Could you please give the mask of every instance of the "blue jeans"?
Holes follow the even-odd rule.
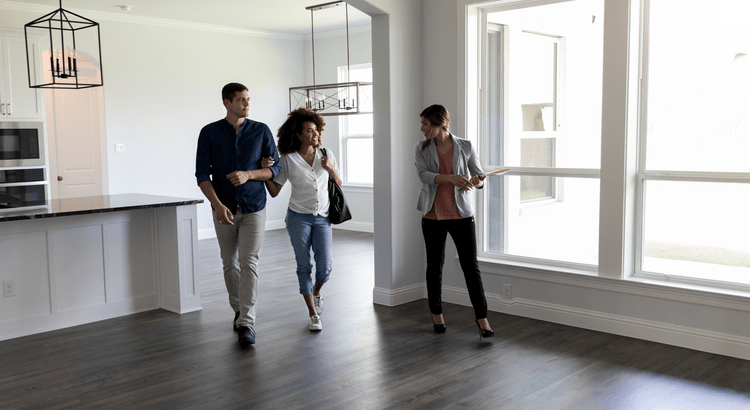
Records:
[[[313,253],[315,261],[315,283],[323,284],[328,281],[332,267],[332,229],[328,218],[318,215],[296,213],[289,208],[285,222],[288,233],[294,250],[297,266],[296,271],[298,278],[301,295],[309,295],[313,293],[312,269]]]

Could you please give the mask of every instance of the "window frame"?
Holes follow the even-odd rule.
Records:
[[[734,283],[730,284],[642,272],[640,260],[642,254],[643,214],[643,186],[650,180],[666,180],[707,182],[750,183],[750,173],[649,171],[644,169],[646,152],[641,149],[646,121],[642,121],[646,106],[644,69],[648,68],[644,59],[648,51],[648,29],[644,33],[649,0],[603,0],[605,4],[603,15],[603,41],[601,162],[599,171],[580,169],[566,170],[580,173],[582,177],[600,178],[599,264],[592,269],[576,266],[570,267],[563,263],[478,256],[482,272],[504,275],[509,274],[536,278],[563,284],[574,283],[606,287],[619,286],[617,280],[624,280],[632,284],[626,289],[656,289],[650,286],[666,286],[681,290],[691,289],[725,295],[750,294],[750,286]],[[483,156],[487,153],[484,144],[486,129],[480,115],[487,93],[482,85],[486,65],[484,52],[487,13],[562,2],[558,0],[490,0],[479,4],[466,0],[459,1],[467,9],[459,28],[467,35],[465,44],[459,43],[459,53],[466,57],[466,63],[459,66],[459,75],[466,81],[458,87],[462,98],[458,113],[465,116],[464,130]],[[513,167],[510,175],[537,175],[536,170]],[[582,274],[599,277],[607,282],[593,281],[583,278]],[[481,249],[483,239],[481,229],[477,238],[477,247]],[[484,227],[482,212],[477,212],[477,223]],[[482,190],[477,190],[479,204],[484,200]],[[486,167],[486,173],[500,167]]]
[[[718,288],[750,290],[750,286],[736,283],[727,283],[715,280],[702,279],[687,276],[647,271],[643,269],[645,247],[644,240],[646,219],[644,210],[646,206],[646,185],[648,181],[710,182],[721,183],[741,183],[750,184],[750,173],[742,172],[684,171],[654,169],[650,170],[646,168],[648,129],[648,110],[649,58],[650,10],[651,0],[640,0],[641,6],[640,32],[641,36],[639,55],[640,60],[639,73],[640,88],[638,98],[639,107],[638,114],[639,118],[638,129],[638,162],[636,180],[636,200],[633,266],[633,270],[629,276],[636,279]]]
[[[367,192],[372,192],[373,182],[367,183],[349,181],[348,174],[348,165],[347,144],[349,140],[356,139],[368,139],[372,140],[374,145],[373,134],[350,134],[348,128],[348,115],[338,116],[339,136],[340,168],[342,181],[345,188],[350,191]],[[348,82],[349,78],[343,78],[346,74],[347,66],[341,66],[337,67],[338,82]],[[365,63],[364,64],[348,65],[349,70],[370,69],[372,72],[372,63]]]
[[[492,13],[527,8],[534,6],[568,2],[573,0],[527,0],[503,2],[506,4],[477,6],[478,32],[477,52],[479,63],[477,68],[479,88],[477,110],[478,148],[481,165],[486,173],[508,167],[512,170],[506,174],[510,176],[557,177],[557,192],[561,191],[562,178],[589,178],[600,179],[600,169],[586,168],[551,168],[490,165],[488,156],[489,128],[487,118],[490,104],[488,86],[489,77],[488,62],[489,53],[487,36],[489,28],[487,15]],[[591,275],[596,274],[597,265],[584,264],[507,254],[490,253],[484,250],[489,237],[489,228],[486,222],[485,210],[489,207],[489,198],[483,190],[477,190],[477,203],[475,215],[479,229],[477,237],[477,254],[480,261],[521,266],[533,266]],[[531,32],[535,34],[558,38],[557,63],[559,68],[561,59],[565,56],[565,38],[545,33]],[[558,198],[548,198],[540,200],[522,203],[522,207],[554,206]],[[562,80],[557,79],[555,94],[558,116],[556,124],[563,120],[559,99],[565,95],[560,89]],[[534,132],[524,131],[521,138],[526,138],[538,133],[535,137],[542,138],[544,133],[549,136],[549,132]],[[504,206],[505,215],[503,224],[507,224],[508,216],[508,207]],[[504,30],[500,30],[501,41],[507,44]],[[506,115],[505,108],[508,102],[506,96],[501,112]],[[504,120],[503,133],[509,132]],[[501,64],[505,64],[505,57],[500,55]],[[507,230],[504,229],[504,243],[507,239]],[[507,80],[502,86],[507,86]],[[556,146],[555,152],[560,148]]]
[[[546,139],[550,139],[552,143],[552,168],[556,167],[560,147],[558,143],[559,132],[559,128],[563,121],[561,113],[564,112],[564,106],[561,106],[561,100],[564,100],[564,94],[563,85],[560,80],[565,78],[563,61],[566,57],[564,45],[565,41],[565,37],[547,33],[525,30],[521,30],[521,34],[537,36],[548,39],[550,43],[554,45],[553,57],[554,61],[553,92],[552,100],[553,114],[552,122],[553,130],[545,131],[520,131],[519,134],[520,143],[523,144],[524,140]],[[548,186],[549,195],[539,198],[521,199],[521,208],[528,207],[536,207],[544,205],[551,205],[561,200],[563,188],[563,179],[558,179]]]

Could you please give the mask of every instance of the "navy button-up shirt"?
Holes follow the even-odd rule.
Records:
[[[278,175],[281,168],[277,149],[269,127],[265,124],[245,118],[236,134],[232,125],[225,118],[207,125],[201,130],[198,140],[196,160],[196,176],[198,184],[210,180],[219,199],[234,215],[238,207],[241,213],[253,213],[264,209],[266,202],[265,182],[249,180],[236,188],[226,176],[235,171],[247,171],[261,168],[261,158],[274,157],[274,165],[269,168],[273,174],[272,179]]]

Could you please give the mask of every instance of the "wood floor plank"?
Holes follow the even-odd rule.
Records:
[[[471,307],[446,304],[444,313],[449,327],[445,334],[434,334],[425,300],[392,307],[373,305],[373,235],[335,230],[333,273],[324,288],[323,332],[312,333],[307,328],[307,311],[298,290],[293,254],[286,230],[268,231],[261,252],[257,330],[258,344],[242,350],[231,327],[232,312],[229,307],[215,240],[200,240],[198,254],[203,311],[180,315],[158,310],[0,342],[0,409],[411,409],[658,409],[750,409],[750,362],[732,358],[493,312],[488,317],[500,336],[486,340],[479,339]]]

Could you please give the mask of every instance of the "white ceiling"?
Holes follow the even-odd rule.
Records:
[[[87,10],[133,16],[174,20],[250,30],[256,30],[304,35],[311,33],[311,13],[306,7],[327,3],[334,0],[62,0],[62,8],[82,14]],[[346,12],[342,2],[340,6],[314,11],[315,32],[346,28]],[[24,4],[49,8],[49,12],[59,9],[59,0],[12,0],[5,3]],[[369,24],[370,17],[349,5],[349,28]],[[130,12],[121,10],[123,5],[131,6]]]

